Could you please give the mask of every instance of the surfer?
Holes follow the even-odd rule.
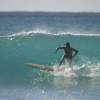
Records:
[[[76,56],[78,52],[78,50],[76,50],[76,49],[71,47],[69,42],[68,42],[64,45],[66,46],[56,48],[56,54],[59,49],[63,49],[65,54],[64,55],[59,64],[60,66],[65,60],[66,59],[69,65],[70,66],[71,66],[72,60],[72,58]],[[74,55],[73,53],[74,50]]]

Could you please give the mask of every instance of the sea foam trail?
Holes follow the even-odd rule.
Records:
[[[54,74],[52,75],[57,76],[72,77],[96,77],[100,76],[100,63],[99,62],[94,64],[92,63],[82,64],[81,66],[77,65],[74,65],[70,67],[67,66],[69,65],[64,64],[66,65],[62,65],[59,67],[58,65],[54,65],[52,66],[54,70],[54,72],[50,74]]]

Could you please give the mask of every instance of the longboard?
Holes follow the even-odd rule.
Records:
[[[25,64],[29,67],[34,68],[45,71],[49,71],[53,72],[54,70],[54,69],[49,67],[49,66],[38,64],[26,63]]]
[[[64,76],[66,75],[67,76],[69,77],[69,76],[75,76],[76,75],[75,72],[73,72],[71,69],[68,68],[68,69],[65,70],[65,69],[60,69],[59,68],[56,70],[54,68],[51,68],[49,66],[46,65],[41,65],[41,64],[25,63],[27,66],[31,68],[35,68],[35,69],[42,70],[42,71],[46,71],[46,72],[55,72],[53,73],[54,75],[64,75]],[[56,73],[55,73],[56,72]],[[62,74],[63,73],[63,74]]]

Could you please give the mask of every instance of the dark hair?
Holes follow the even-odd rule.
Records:
[[[70,43],[68,42],[67,41],[66,46],[70,46]]]

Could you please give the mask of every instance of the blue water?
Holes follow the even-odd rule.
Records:
[[[0,15],[0,100],[56,100],[100,100],[100,45],[100,13],[53,13],[33,12],[1,12]],[[55,51],[57,47],[62,46],[67,42],[71,42],[71,46],[79,50],[78,54],[73,60],[72,65],[74,69],[79,69],[75,76],[70,76],[71,73],[67,74],[68,75],[53,73],[53,74],[34,69],[29,68],[24,64],[28,62],[47,65],[50,67],[54,67],[54,66],[58,67],[58,64],[64,52],[61,50],[56,55]]]

